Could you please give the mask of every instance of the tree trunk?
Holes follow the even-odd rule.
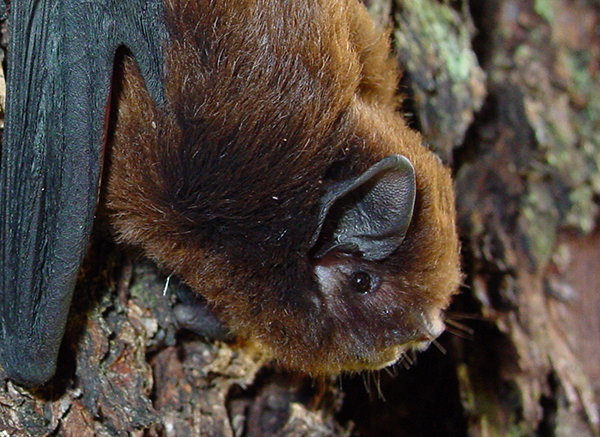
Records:
[[[173,319],[174,285],[148,262],[120,253],[99,225],[77,288],[56,379],[42,389],[27,391],[4,379],[0,387],[0,436],[351,436],[600,436],[600,292],[600,232],[595,232],[600,186],[600,4],[593,0],[373,0],[368,4],[379,22],[389,26],[405,73],[401,88],[409,118],[431,145],[455,170],[460,232],[462,236],[465,285],[448,313],[448,332],[441,337],[438,346],[416,356],[414,363],[385,372],[319,381],[273,369],[259,353],[237,344],[208,341],[178,329]]]

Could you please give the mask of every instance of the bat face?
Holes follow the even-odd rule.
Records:
[[[382,368],[397,361],[408,348],[424,348],[443,331],[442,313],[459,286],[460,276],[453,194],[449,172],[396,112],[395,86],[398,78],[385,36],[376,31],[364,7],[353,0],[278,2],[263,0],[197,2],[166,0],[168,37],[166,48],[165,103],[156,104],[148,94],[144,80],[132,58],[125,58],[108,163],[107,204],[115,231],[122,242],[142,247],[151,258],[179,275],[195,291],[203,295],[231,330],[266,347],[285,366],[315,374]]]

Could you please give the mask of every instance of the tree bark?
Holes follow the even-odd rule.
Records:
[[[406,96],[405,110],[412,124],[422,131],[429,145],[454,168],[466,284],[448,312],[448,330],[436,347],[418,355],[413,364],[378,373],[320,381],[274,369],[259,352],[231,342],[213,342],[179,330],[174,321],[174,285],[149,262],[121,253],[99,223],[77,288],[56,378],[48,386],[29,392],[4,379],[0,385],[0,436],[365,436],[600,436],[600,232],[596,230],[600,189],[600,5],[595,0],[373,0],[367,3],[378,21],[389,27],[405,74],[399,91]]]

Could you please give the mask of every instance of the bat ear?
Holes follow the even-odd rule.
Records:
[[[402,243],[411,221],[415,201],[416,185],[414,168],[408,159],[401,155],[392,155],[383,159],[368,169],[358,177],[332,185],[322,199],[318,227],[313,238],[316,243],[315,257],[320,258],[332,252],[359,253],[367,260],[381,260],[392,254]]]

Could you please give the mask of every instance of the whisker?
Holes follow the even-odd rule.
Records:
[[[407,371],[414,363],[414,361],[411,357],[410,358],[406,352],[404,352],[400,361],[400,362],[404,367]]]
[[[455,329],[451,327],[447,327],[445,331],[454,336],[468,340],[472,340],[473,339],[473,335],[469,334],[457,329]]]
[[[446,331],[455,336],[469,340],[473,340],[474,331],[473,329],[461,323],[451,319],[445,320],[446,326]]]
[[[372,399],[371,384],[371,372],[363,372],[362,375],[363,384],[366,392],[368,393],[369,399]]]
[[[443,354],[445,355],[447,354],[447,350],[435,339],[432,339],[431,341],[434,346]]]
[[[445,315],[447,319],[456,320],[462,320],[466,319],[471,320],[484,320],[486,319],[479,314],[470,313],[466,313],[447,311]]]
[[[395,365],[393,366],[389,366],[383,369],[386,371],[386,372],[390,377],[395,379],[398,375],[397,371],[397,367]]]
[[[373,375],[374,377],[374,381],[379,399],[380,399],[385,402],[386,401],[385,397],[381,388],[381,373],[379,372],[375,372],[377,373]]]

